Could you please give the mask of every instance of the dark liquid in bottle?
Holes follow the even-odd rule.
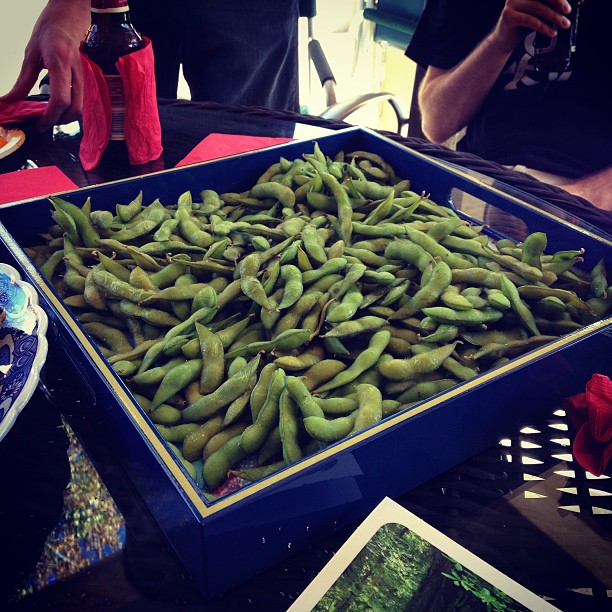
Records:
[[[144,42],[141,35],[135,30],[129,18],[129,13],[123,12],[121,13],[92,13],[92,23],[83,43],[83,50],[92,61],[100,67],[108,86],[110,96],[112,119],[110,140],[124,140],[124,130],[123,126],[125,109],[124,100],[123,84],[116,67],[116,63],[120,57],[144,47]]]
[[[556,36],[549,37],[537,32],[534,43],[535,53],[533,63],[537,71],[546,72],[562,72],[568,70],[570,66],[572,57],[576,50],[576,42],[579,12],[579,0],[569,0],[572,6],[572,10],[568,17],[572,23],[569,29],[559,29]]]

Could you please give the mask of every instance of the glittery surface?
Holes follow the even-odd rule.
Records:
[[[125,529],[124,520],[89,459],[69,426],[65,424],[70,443],[68,453],[71,470],[71,479],[64,493],[64,509],[61,519],[46,541],[45,549],[35,571],[20,588],[18,593],[22,597],[35,592],[56,581],[64,579],[119,551],[123,546],[125,539]]]

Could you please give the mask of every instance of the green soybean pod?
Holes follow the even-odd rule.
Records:
[[[367,332],[374,332],[378,330],[382,327],[387,324],[387,320],[384,318],[370,315],[366,315],[359,318],[339,323],[328,331],[321,337],[326,338],[349,338]]]
[[[254,277],[249,277],[241,278],[241,288],[243,293],[263,308],[270,310],[274,310],[277,306],[267,294],[263,285],[259,279]]]
[[[446,344],[453,341],[458,335],[459,331],[459,327],[455,325],[445,324],[440,324],[435,331],[421,339],[422,342],[431,343],[442,343]]]
[[[53,278],[54,274],[60,263],[63,262],[64,254],[63,248],[55,251],[48,257],[43,265],[39,269],[42,276],[50,282]]]
[[[112,363],[113,370],[117,373],[117,375],[123,378],[130,376],[136,372],[140,364],[140,361],[133,361],[122,359],[124,360],[117,360]]]
[[[288,351],[299,348],[309,340],[311,333],[309,329],[294,328],[282,332],[272,340],[254,342],[240,347],[236,349],[232,349],[226,353],[226,358],[231,358],[243,355],[251,355],[262,352],[267,352],[275,350]]]
[[[249,405],[250,395],[257,379],[254,376],[249,383],[248,387],[243,394],[231,402],[228,407],[223,418],[223,423],[225,427],[227,427],[236,423],[243,417]]]
[[[330,397],[324,398],[316,397],[315,400],[326,416],[331,416],[346,415],[351,413],[358,409],[358,401],[356,397]]]
[[[129,300],[123,299],[118,302],[120,312],[129,317],[135,317],[156,326],[167,327],[173,327],[180,324],[181,320],[163,310],[141,306]]]
[[[332,303],[325,317],[325,322],[332,324],[350,320],[357,312],[364,301],[364,297],[356,284],[350,289],[349,289],[343,297],[341,302]]]
[[[248,468],[237,470],[233,469],[229,471],[229,474],[250,482],[253,482],[261,479],[277,471],[286,465],[285,460],[273,462],[273,463],[252,468]]]
[[[150,412],[149,416],[154,424],[159,425],[167,425],[169,426],[178,424],[181,420],[181,411],[173,406],[166,404],[161,404]]]
[[[93,251],[92,255],[97,258],[104,268],[109,272],[113,274],[122,281],[129,282],[130,280],[130,272],[128,268],[114,258],[108,256],[100,251]]]
[[[403,306],[395,313],[389,317],[390,320],[395,319],[403,319],[415,314],[425,307],[434,304],[451,283],[452,279],[452,273],[450,268],[443,260],[434,265],[429,282],[418,290],[409,300],[407,304]]]
[[[80,240],[76,224],[73,218],[61,209],[57,208],[52,212],[52,217],[54,220],[60,227],[63,232],[67,234],[72,244],[78,244]]]
[[[607,290],[608,284],[607,279],[606,264],[604,259],[602,258],[594,266],[591,271],[590,289],[594,297],[598,298],[603,297],[605,300],[607,296]]]
[[[186,267],[186,262],[180,261],[176,261],[164,266],[161,270],[150,275],[150,280],[156,287],[160,288],[168,287],[174,284],[178,278],[184,274]]]
[[[298,408],[293,399],[286,388],[282,392],[279,401],[279,430],[280,434],[283,459],[287,465],[300,460],[303,455],[302,450],[299,444],[299,431]]]
[[[346,368],[347,366],[344,362],[336,359],[327,358],[329,359],[323,359],[309,368],[299,377],[309,391],[311,391],[331,379],[337,374]]]
[[[274,328],[273,338],[290,329],[295,329],[304,316],[311,310],[323,295],[323,291],[316,291],[309,289],[300,296],[291,309],[286,312],[277,322]]]
[[[547,237],[545,233],[541,232],[533,232],[528,235],[523,242],[521,256],[521,261],[524,263],[542,270],[542,257],[547,244]]]
[[[193,359],[184,362],[168,371],[162,380],[152,400],[151,405],[152,410],[153,410],[183,389],[200,375],[202,364],[202,359]]]
[[[236,339],[228,348],[226,358],[232,359],[236,356],[241,356],[239,355],[230,355],[233,351],[263,340],[265,337],[265,329],[261,322],[250,323],[243,332],[238,335]]]
[[[369,384],[358,384],[356,388],[358,407],[352,433],[362,430],[380,421],[383,415],[382,408],[383,397],[381,392],[375,385]]]
[[[182,347],[191,340],[188,335],[179,335],[181,336],[176,336],[164,342],[163,354],[166,356],[174,357],[185,353],[182,351]],[[192,358],[198,357],[200,355],[196,355]]]
[[[430,306],[422,309],[422,313],[426,316],[440,323],[453,324],[453,325],[478,326],[483,324],[497,321],[503,317],[503,312],[493,308],[484,308],[480,310],[472,308],[471,310],[459,311],[450,308],[439,306]]]
[[[194,423],[182,423],[170,426],[159,424],[155,426],[159,432],[166,441],[177,443],[182,443],[186,436],[197,429],[198,425]]]
[[[84,300],[86,301],[87,305],[99,311],[104,311],[108,309],[107,303],[103,293],[95,282],[92,272],[90,272],[85,278],[84,288],[82,292]]]
[[[298,406],[303,416],[324,416],[324,413],[304,383],[300,378],[293,376],[287,376],[285,383],[287,390]]]
[[[225,381],[213,392],[204,396],[185,408],[182,413],[184,421],[200,421],[213,415],[242,395],[248,387],[252,376],[256,374],[261,357],[259,353],[239,372]]]
[[[511,304],[509,299],[505,296],[501,290],[493,289],[486,289],[487,301],[490,306],[499,310],[507,310],[511,308]]]
[[[405,261],[417,267],[422,272],[429,266],[435,263],[433,256],[420,245],[405,239],[398,239],[389,243],[384,252],[385,257],[390,260],[396,260]]]
[[[504,275],[501,276],[501,290],[510,302],[512,309],[520,320],[522,325],[526,328],[531,335],[536,336],[541,335],[535,321],[535,317],[527,305],[522,299],[516,286]]]
[[[198,322],[204,324],[211,320],[215,315],[217,311],[217,308],[211,307],[203,307],[192,314],[190,317],[169,329],[166,333],[166,341],[173,337],[190,333],[195,329],[195,323]]]
[[[189,461],[195,461],[202,458],[203,449],[208,442],[214,435],[222,430],[224,425],[222,416],[218,415],[209,419],[197,428],[188,434],[183,441],[182,449],[181,449],[183,457]]]
[[[302,274],[302,281],[304,285],[311,284],[325,276],[341,272],[348,264],[348,260],[342,256],[337,258],[328,260],[319,268],[306,270]]]
[[[384,378],[398,381],[417,377],[422,374],[436,371],[441,366],[443,361],[451,355],[455,349],[457,342],[435,348],[423,353],[420,353],[406,359],[392,359],[378,365],[378,369]]]
[[[309,435],[314,439],[323,442],[334,442],[342,439],[346,437],[352,432],[357,414],[357,410],[349,415],[339,417],[329,420],[324,417],[316,416],[309,416],[304,419],[304,425]]]
[[[397,401],[401,404],[407,404],[423,400],[433,396],[433,395],[451,388],[459,384],[459,380],[448,378],[441,378],[434,381],[420,381],[398,396]]]
[[[317,344],[310,347],[305,350],[298,355],[283,355],[275,359],[274,362],[277,366],[287,371],[302,371],[320,362],[325,356],[325,350],[323,346]]]
[[[238,321],[218,331],[217,334],[222,344],[224,349],[228,349],[249,325],[250,321],[249,317],[244,317]]]
[[[285,386],[285,372],[281,369],[276,369],[272,375],[266,398],[263,405],[260,410],[254,423],[248,426],[242,434],[240,444],[243,451],[248,454],[252,453],[259,449],[272,429],[278,424],[279,418],[279,402],[280,396]]]
[[[107,271],[96,266],[92,271],[93,278],[98,286],[108,295],[118,298],[124,298],[134,302],[139,303],[151,296],[153,292],[132,287],[129,283],[122,281]]]
[[[125,205],[121,204],[116,204],[116,213],[121,222],[125,224],[129,222],[138,214],[142,211],[143,194],[141,190],[132,201]]]
[[[388,345],[391,337],[389,330],[377,330],[371,337],[367,349],[361,352],[352,363],[344,370],[339,373],[333,378],[315,390],[317,394],[334,389],[337,389],[354,381],[359,376],[375,366]]]
[[[88,214],[79,207],[60,198],[51,196],[49,199],[56,210],[62,210],[64,213],[73,218],[79,235],[84,246],[90,248],[97,248],[100,237],[97,231],[91,222]]]
[[[260,465],[264,465],[274,457],[278,456],[282,451],[282,443],[280,435],[280,427],[277,425],[270,430],[261,446],[258,450],[257,455],[257,463]]]
[[[311,260],[323,265],[328,259],[324,247],[319,242],[316,230],[312,225],[306,225],[301,231],[303,245]]]
[[[255,198],[273,198],[279,201],[284,207],[293,208],[295,205],[295,194],[291,188],[279,183],[269,181],[258,183],[252,187],[249,193],[249,196]]]
[[[222,446],[208,457],[204,462],[202,470],[203,478],[206,485],[212,490],[221,484],[227,477],[228,471],[246,457],[247,453],[243,450],[240,443],[241,437],[239,435],[230,439]]]
[[[132,346],[129,339],[126,334],[122,331],[104,323],[97,322],[93,322],[84,323],[83,326],[88,333],[94,338],[103,342],[116,353],[124,353],[132,350]]]
[[[291,264],[286,264],[280,268],[280,275],[285,284],[283,295],[278,307],[281,310],[289,308],[295,304],[302,295],[304,289],[302,281],[302,273],[298,267]]]
[[[233,359],[227,367],[227,376],[231,376],[239,371],[249,363],[244,357],[237,357]]]
[[[202,367],[200,375],[200,393],[205,394],[210,393],[220,386],[224,379],[225,374],[224,351],[223,345],[219,337],[208,328],[196,321],[195,327],[200,343],[201,357]]]
[[[127,281],[132,286],[138,289],[149,291],[157,292],[158,290],[157,286],[152,282],[149,274],[140,266],[136,266],[129,272],[129,276]]]

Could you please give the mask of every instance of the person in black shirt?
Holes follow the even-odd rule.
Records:
[[[157,91],[159,97],[176,98],[180,64],[194,100],[267,107],[272,109],[298,111],[298,30],[299,0],[266,1],[238,0],[223,3],[210,0],[179,0],[169,3],[164,0],[130,0],[130,9],[135,27],[152,41],[155,54]],[[8,103],[24,99],[36,83],[43,68],[47,68],[50,79],[50,97],[48,106],[38,126],[43,131],[60,122],[64,123],[80,118],[82,102],[82,79],[79,46],[89,28],[91,0],[48,0],[35,25],[26,49],[21,71],[14,86],[0,101]]]
[[[532,173],[546,181],[559,184],[570,193],[583,197],[602,209],[612,210],[612,115],[610,103],[612,88],[612,47],[608,41],[608,29],[612,19],[612,4],[606,0],[585,0],[580,7],[576,51],[568,70],[558,73],[541,73],[533,67],[534,41],[537,31],[549,37],[555,35],[555,28],[569,28],[572,17],[570,4],[564,0],[429,0],[406,54],[427,70],[419,91],[419,103],[425,135],[434,142],[443,142],[467,126],[466,132],[456,148],[508,166],[535,169]]]

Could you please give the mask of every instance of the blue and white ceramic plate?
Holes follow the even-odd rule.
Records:
[[[17,270],[6,264],[0,263],[0,311],[4,317],[0,329],[0,441],[6,435],[33,394],[38,384],[41,370],[45,362],[48,349],[46,335],[48,324],[47,315],[38,304],[38,295],[30,284],[22,280]]]

